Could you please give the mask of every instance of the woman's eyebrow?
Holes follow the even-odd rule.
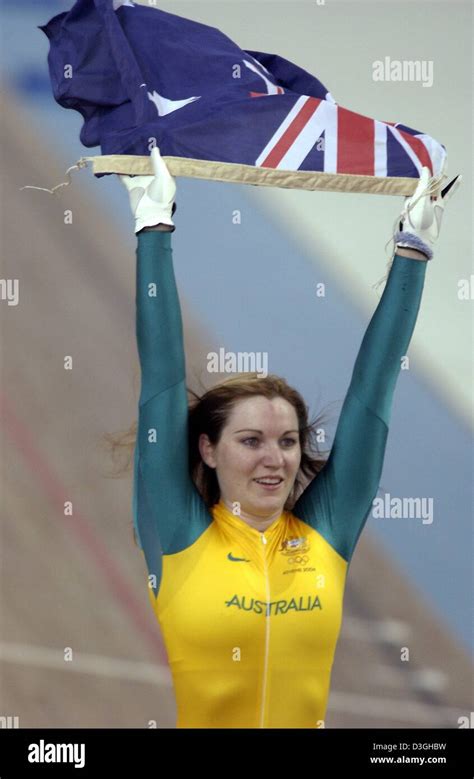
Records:
[[[246,429],[239,430],[233,431],[234,433],[245,432],[256,432],[262,434],[263,434],[263,431],[255,429],[246,428]],[[296,429],[292,430],[289,430],[285,431],[282,435],[292,432],[298,433],[299,431]]]

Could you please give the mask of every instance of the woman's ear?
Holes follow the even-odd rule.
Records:
[[[214,447],[211,443],[207,434],[200,434],[198,444],[201,457],[205,464],[212,468],[216,468],[216,463],[214,453]]]

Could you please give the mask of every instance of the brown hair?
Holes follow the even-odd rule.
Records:
[[[289,385],[284,378],[271,374],[265,377],[259,377],[257,373],[245,373],[235,375],[218,383],[200,396],[187,387],[189,408],[188,421],[188,436],[189,472],[207,507],[211,508],[221,497],[215,469],[210,467],[202,460],[199,448],[199,438],[202,433],[206,433],[213,446],[218,443],[223,430],[236,403],[248,397],[263,396],[269,399],[281,397],[288,401],[295,409],[298,421],[301,452],[301,462],[293,487],[284,506],[284,510],[291,510],[300,495],[309,483],[323,468],[327,460],[321,453],[328,454],[330,450],[321,450],[317,439],[324,417],[323,412],[308,422],[308,408],[300,393]],[[137,420],[129,429],[119,434],[106,433],[104,438],[111,450],[114,460],[125,453],[127,460],[125,467],[121,467],[115,475],[119,475],[130,469],[137,431]]]

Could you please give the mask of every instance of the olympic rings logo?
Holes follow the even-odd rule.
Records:
[[[291,564],[299,564],[299,565],[307,563],[309,559],[307,555],[302,556],[292,557],[288,558],[288,563]]]

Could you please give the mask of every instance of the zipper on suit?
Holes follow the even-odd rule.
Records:
[[[266,622],[265,627],[265,643],[264,666],[262,688],[261,710],[260,719],[260,727],[264,728],[264,717],[267,681],[268,669],[269,640],[270,638],[270,615],[268,612],[270,601],[270,588],[265,548],[267,543],[267,540],[263,532],[261,534],[264,566],[266,589],[266,596],[267,604],[265,618]]]

